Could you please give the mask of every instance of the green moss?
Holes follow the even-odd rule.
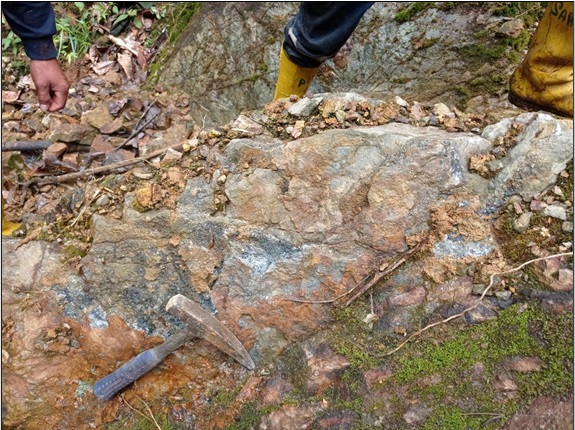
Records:
[[[493,2],[492,8],[493,6],[492,12],[494,16],[515,17],[520,17],[528,28],[541,18],[545,6],[547,2]]]
[[[485,61],[491,61],[499,59],[502,56],[506,49],[506,44],[498,44],[492,47],[485,45],[487,44],[479,43],[477,44],[472,44],[464,46],[459,48],[459,52],[465,57],[478,60]]]
[[[394,18],[395,21],[401,24],[412,20],[418,15],[434,5],[434,2],[415,2],[398,12]]]
[[[87,253],[87,249],[82,249],[72,245],[66,245],[68,246],[64,246],[63,251],[64,257],[65,255],[66,260],[71,259],[77,257],[84,257]]]
[[[424,40],[422,48],[423,47],[424,49],[436,45],[439,40],[439,38],[429,38]]]
[[[238,420],[224,428],[224,430],[251,430],[257,428],[261,418],[278,409],[280,407],[275,405],[259,409],[255,401],[244,403],[238,415]]]
[[[479,416],[467,416],[463,414],[459,408],[449,405],[440,405],[439,407],[435,408],[424,424],[421,430],[436,430],[440,429],[459,430],[466,430],[472,428],[482,428],[482,423],[487,418]]]
[[[391,78],[392,83],[403,84],[404,84],[410,81],[412,79],[405,77],[395,77]]]
[[[473,327],[460,326],[463,330],[455,331],[444,327],[433,333],[428,334],[430,340],[412,344],[395,362],[398,368],[393,377],[385,383],[409,387],[409,395],[418,397],[430,405],[441,405],[434,408],[423,429],[466,429],[497,428],[495,419],[486,427],[481,426],[489,417],[479,413],[494,411],[508,418],[520,407],[540,395],[561,396],[571,391],[573,384],[573,317],[571,313],[555,314],[547,313],[535,305],[523,310],[516,305],[500,312],[498,318]],[[484,381],[492,381],[504,370],[505,360],[517,356],[538,357],[542,364],[539,372],[520,373],[514,372],[512,376],[518,386],[518,395],[503,404],[497,401],[497,393],[490,382],[484,383],[479,387],[472,385],[471,368],[477,361],[484,365]],[[451,400],[473,398],[473,409],[469,410]],[[422,382],[434,375],[439,376],[440,381],[434,384]],[[436,339],[443,339],[439,344]]]
[[[137,413],[133,413],[131,416],[125,419],[117,420],[105,425],[105,430],[157,430],[158,426],[148,417],[145,418]],[[162,430],[175,430],[165,413],[159,413],[154,415],[154,418]]]
[[[309,370],[305,353],[299,344],[290,344],[285,350],[281,357],[279,364],[280,373],[285,378],[291,382],[297,390],[301,392],[305,391],[305,385],[308,379]]]
[[[149,67],[149,74],[146,83],[145,88],[149,89],[158,83],[162,67],[167,63],[170,56],[172,55],[176,45],[193,15],[199,11],[201,6],[201,2],[172,2],[163,23],[168,32],[168,37],[164,46],[154,62]]]
[[[328,339],[329,346],[337,353],[344,356],[349,360],[351,367],[364,370],[374,367],[377,363],[377,346],[383,345],[380,339],[375,339],[373,334],[366,323],[362,320],[365,319],[367,306],[360,300],[352,305],[339,308],[334,308],[333,316],[337,327],[332,331]]]

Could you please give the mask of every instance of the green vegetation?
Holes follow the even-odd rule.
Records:
[[[160,52],[154,63],[149,66],[149,74],[146,86],[149,88],[157,84],[159,77],[162,65],[168,61],[168,57],[173,54],[174,48],[178,42],[193,15],[199,11],[201,6],[201,2],[178,2],[171,3],[164,16],[164,22],[163,29],[168,32],[168,38],[165,46]]]
[[[374,339],[373,334],[363,319],[366,315],[366,304],[362,299],[351,305],[335,309],[333,314],[337,328],[332,331],[328,339],[329,346],[337,353],[347,358],[351,364],[350,369],[366,370],[376,366],[378,360],[376,357],[382,344],[381,339]],[[353,342],[349,341],[353,338]]]
[[[394,18],[396,22],[400,23],[404,23],[413,20],[415,17],[434,5],[434,2],[415,2],[410,5],[404,8],[399,12],[398,12]]]
[[[11,29],[10,31],[4,16],[3,14],[1,19],[2,27],[2,53],[10,53],[16,56],[22,47],[21,41],[18,36],[15,35]]]
[[[484,372],[486,380],[493,381],[502,369],[507,358],[520,356],[537,357],[542,361],[541,372],[513,373],[513,377],[518,386],[518,392],[522,402],[527,402],[539,395],[562,395],[570,391],[573,383],[573,349],[572,345],[573,327],[573,314],[550,314],[531,306],[524,310],[518,306],[513,306],[499,313],[498,318],[454,334],[444,331],[440,336],[436,333],[429,336],[447,338],[441,342],[431,339],[406,350],[399,360],[399,368],[389,383],[409,384],[411,394],[425,398],[430,405],[441,405],[434,409],[423,428],[478,429],[489,417],[474,414],[489,411],[509,417],[520,405],[516,399],[503,404],[496,401],[497,394],[490,383],[479,388],[472,385],[471,369],[474,364],[480,362],[485,366]],[[451,399],[460,399],[474,398],[477,409],[465,411],[459,406],[451,403]],[[440,375],[439,385],[421,386],[421,381],[433,375]]]
[[[154,415],[153,419],[143,411],[141,415],[135,412],[129,417],[114,421],[105,426],[105,430],[157,430],[158,426],[163,430],[175,430],[174,426],[171,423],[166,413],[159,413]]]

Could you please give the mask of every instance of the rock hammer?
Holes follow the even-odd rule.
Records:
[[[178,318],[186,324],[186,328],[169,337],[165,342],[134,357],[112,373],[97,381],[92,388],[94,393],[100,400],[109,400],[122,389],[142,376],[162,362],[168,355],[193,338],[202,338],[208,341],[235,359],[249,370],[253,370],[255,365],[251,357],[237,338],[228,328],[200,306],[179,293],[172,297],[166,305],[166,311]]]

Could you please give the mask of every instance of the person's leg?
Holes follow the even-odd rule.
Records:
[[[285,37],[280,55],[280,67],[274,99],[285,97],[294,94],[300,96],[304,95],[322,63],[335,55],[352,34],[365,12],[372,6],[374,2],[302,2],[298,13],[286,26],[284,32]]]
[[[549,3],[532,39],[525,57],[523,61],[510,78],[509,101],[517,106],[530,110],[542,110],[569,117],[573,117],[573,2],[554,2]]]

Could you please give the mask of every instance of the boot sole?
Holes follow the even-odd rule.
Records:
[[[508,96],[509,102],[516,106],[529,111],[544,111],[552,113],[560,116],[569,118],[573,118],[573,114],[569,114],[565,112],[557,110],[551,107],[539,105],[524,99],[509,91]]]

